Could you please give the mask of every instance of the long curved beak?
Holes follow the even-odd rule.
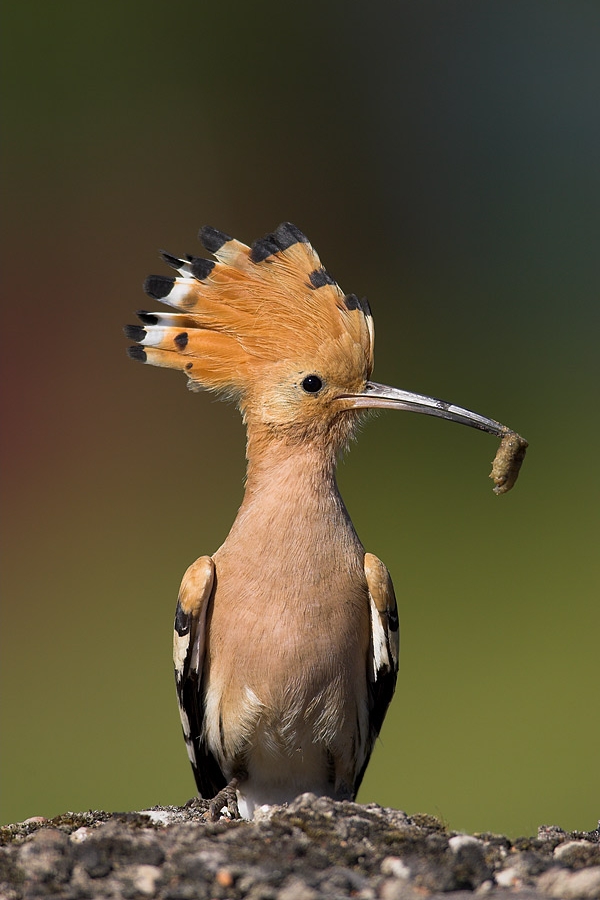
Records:
[[[349,408],[387,408],[419,413],[438,417],[484,431],[501,438],[501,443],[493,463],[491,477],[495,482],[494,492],[498,494],[507,492],[515,484],[528,444],[526,440],[503,424],[474,412],[443,400],[391,387],[373,382],[367,382],[362,392],[355,394],[343,394],[337,398],[345,401]]]
[[[367,382],[363,391],[358,394],[342,394],[338,398],[346,400],[351,408],[387,408],[419,413],[438,417],[479,429],[500,437],[510,432],[509,428],[496,421],[469,410],[440,399],[372,382]]]

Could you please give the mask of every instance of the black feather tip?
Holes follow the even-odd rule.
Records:
[[[146,362],[147,356],[146,352],[142,346],[136,345],[127,348],[127,353],[130,358],[134,360],[142,362]]]
[[[200,229],[198,237],[203,246],[210,252],[215,253],[226,243],[233,239],[230,236],[210,226],[204,226]]]
[[[284,222],[277,227],[273,235],[280,248],[284,250],[296,243],[309,243],[308,239],[296,226],[289,222]]]
[[[159,320],[158,315],[149,312],[145,310],[138,310],[136,314],[143,324],[149,326],[158,324]]]
[[[255,263],[259,263],[267,259],[268,257],[278,253],[282,249],[276,241],[274,234],[270,234],[262,238],[256,240],[252,245],[250,255],[250,259]]]
[[[146,332],[145,328],[139,325],[125,325],[123,330],[127,338],[134,341],[139,342],[143,341],[144,337],[146,336]]]
[[[215,266],[215,262],[201,257],[189,257],[189,263],[192,275],[197,279],[201,281],[206,279]]]
[[[344,303],[347,309],[351,311],[353,310],[362,309],[361,304],[356,294],[349,294],[344,297]]]
[[[184,265],[184,261],[179,258],[174,256],[163,250],[160,250],[159,252],[162,259],[166,263],[171,267],[178,270]]]
[[[313,288],[316,289],[329,285],[335,285],[336,283],[335,279],[329,274],[325,268],[321,267],[312,271],[309,276],[310,283]]]
[[[270,256],[287,249],[297,243],[309,243],[308,238],[295,226],[292,223],[284,222],[277,227],[274,232],[267,235],[263,238],[256,240],[252,246],[250,256],[251,260],[256,263],[262,262]]]
[[[143,288],[145,293],[149,296],[154,299],[160,300],[167,296],[171,291],[175,283],[175,277],[151,275],[145,280]]]

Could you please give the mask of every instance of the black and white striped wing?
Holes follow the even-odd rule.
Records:
[[[205,651],[207,613],[213,591],[215,571],[212,557],[203,556],[190,566],[183,577],[178,599],[174,626],[173,653],[178,704],[186,746],[200,798],[213,798],[226,784],[226,780],[217,761],[208,748],[203,736],[205,715],[202,683]]]
[[[395,689],[399,662],[399,621],[394,588],[387,568],[377,557],[370,553],[366,553],[364,563],[365,573],[369,595],[371,619],[371,637],[367,676],[368,681],[369,727],[365,760],[357,776],[354,787],[357,792],[364,775],[375,741],[381,728]]]

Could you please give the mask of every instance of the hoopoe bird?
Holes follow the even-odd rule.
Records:
[[[177,277],[149,276],[144,291],[176,312],[137,312],[142,324],[125,327],[126,335],[137,343],[127,351],[134,360],[185,372],[190,390],[211,389],[237,402],[247,428],[247,478],[244,499],[228,537],[213,556],[201,556],[184,574],[177,605],[174,636],[174,666],[183,731],[200,798],[211,799],[210,814],[215,819],[226,806],[232,815],[251,817],[256,806],[286,802],[307,791],[340,799],[355,798],[394,691],[398,669],[399,623],[392,580],[384,564],[362,546],[339,492],[335,479],[336,461],[352,437],[365,409],[384,408],[414,411],[469,425],[504,438],[494,488],[501,493],[513,484],[527,443],[501,424],[447,402],[372,382],[374,327],[368,302],[343,292],[322,264],[305,235],[288,222],[250,247],[209,226],[200,230],[200,241],[217,261],[188,255],[184,260],[162,252],[163,260],[177,271]]]

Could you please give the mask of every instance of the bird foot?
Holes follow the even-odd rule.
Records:
[[[203,798],[197,796],[193,797],[184,804],[184,808],[203,814],[207,812],[209,808],[210,802]]]
[[[236,791],[239,781],[238,777],[234,777],[210,802],[208,810],[203,816],[209,821],[217,821],[221,815],[221,810],[225,807],[227,811],[232,819],[241,819],[239,811]]]

